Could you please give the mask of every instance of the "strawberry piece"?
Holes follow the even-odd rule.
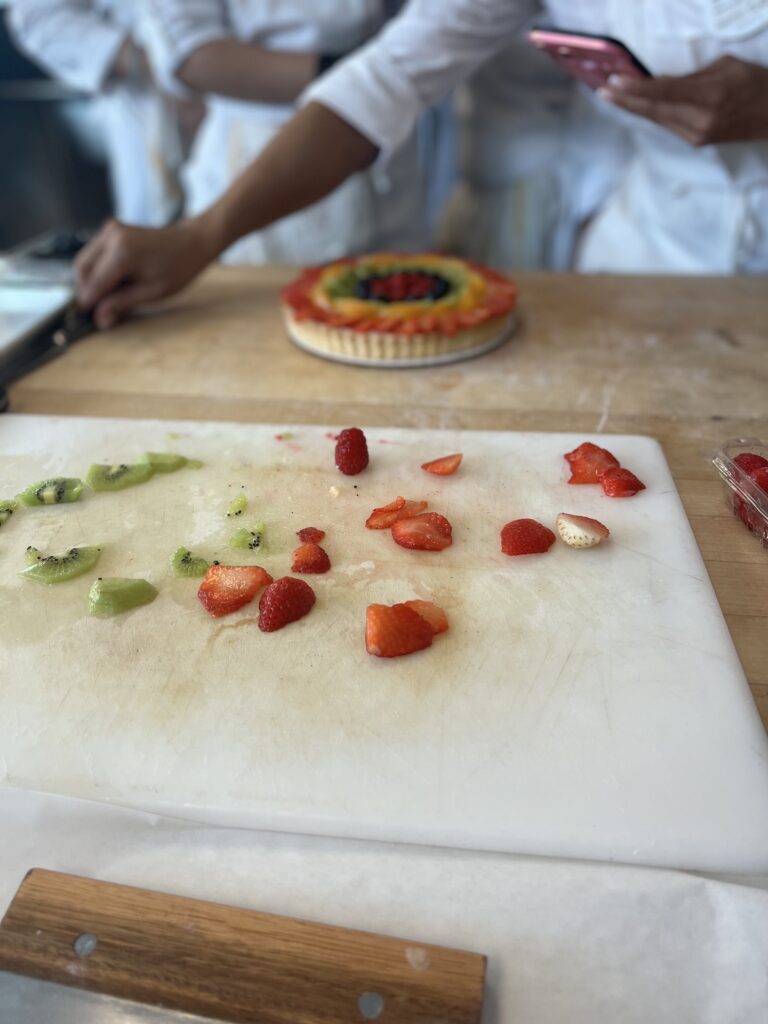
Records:
[[[424,600],[411,600],[404,602],[405,606],[414,610],[429,624],[435,636],[449,630],[449,625],[447,617],[443,609],[432,602]]]
[[[262,631],[269,632],[276,631],[308,614],[316,600],[314,591],[305,581],[289,577],[283,577],[270,583],[260,598],[259,607],[260,614],[259,627]]]
[[[600,479],[604,493],[610,497],[629,497],[646,488],[644,484],[629,470],[625,468],[611,468],[601,474]]]
[[[356,475],[363,471],[369,464],[369,455],[365,436],[360,428],[349,428],[341,431],[336,442],[335,451],[335,464],[344,475]]]
[[[610,533],[609,529],[599,521],[589,517],[561,513],[557,516],[556,523],[558,532],[562,540],[571,547],[580,548],[590,548],[597,545],[609,537]]]
[[[753,471],[763,468],[768,468],[768,461],[764,457],[754,453],[744,452],[735,457],[734,462],[749,475],[753,475]]]
[[[571,476],[567,483],[572,484],[596,484],[600,482],[600,474],[612,468],[619,468],[620,463],[610,452],[589,442],[585,442],[572,451],[564,455],[571,469]]]
[[[396,543],[404,548],[428,551],[440,551],[452,545],[452,528],[450,522],[443,516],[437,513],[427,512],[396,521],[392,526],[392,535]]]
[[[366,521],[366,528],[375,530],[388,529],[398,520],[411,517],[424,511],[428,506],[428,502],[407,500],[402,497],[397,497],[394,501],[383,507],[374,509]]]
[[[235,566],[211,565],[207,571],[198,591],[198,598],[209,613],[215,617],[220,617],[236,611],[252,601],[258,592],[265,586],[272,583],[272,577],[260,566]]]
[[[404,604],[389,605],[373,604],[366,609],[366,625],[365,640],[367,652],[375,657],[390,658],[407,655],[431,646],[434,634],[433,628],[427,620],[412,608]]]
[[[318,543],[324,539],[326,535],[324,531],[318,529],[313,527],[307,527],[296,532],[299,539],[303,543],[313,542]]]
[[[320,574],[328,572],[332,566],[328,555],[324,549],[314,542],[307,542],[294,551],[291,571],[303,574]]]
[[[421,469],[433,474],[442,476],[451,475],[457,470],[463,458],[463,454],[454,454],[430,461],[421,465]]]
[[[753,481],[764,491],[768,492],[768,465],[759,467],[751,471],[750,475]]]
[[[507,555],[514,556],[541,553],[548,551],[556,539],[555,533],[534,519],[523,518],[509,522],[501,529],[501,552]]]

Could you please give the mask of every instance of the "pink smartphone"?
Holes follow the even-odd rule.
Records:
[[[528,32],[529,40],[538,48],[547,53],[569,73],[594,90],[605,86],[610,76],[616,74],[644,78],[652,77],[651,73],[627,47],[616,39],[573,31],[536,27]]]

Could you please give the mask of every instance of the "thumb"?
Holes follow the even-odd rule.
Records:
[[[109,329],[135,308],[159,298],[159,290],[156,285],[135,283],[123,285],[111,293],[97,304],[94,311],[94,320],[97,327],[101,330]]]

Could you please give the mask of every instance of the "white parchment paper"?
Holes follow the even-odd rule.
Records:
[[[484,1024],[765,1024],[768,1019],[768,879],[721,880],[671,871],[506,856],[203,827],[107,806],[13,790],[0,790],[0,909],[3,913],[28,868],[42,867],[194,897],[482,952],[490,958]]]

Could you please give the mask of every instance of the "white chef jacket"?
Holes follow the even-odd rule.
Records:
[[[117,217],[129,223],[154,226],[166,223],[178,210],[181,198],[177,177],[182,158],[181,146],[173,106],[155,90],[122,83],[109,84],[107,80],[114,60],[124,41],[130,36],[140,45],[144,20],[141,0],[12,0],[9,10],[9,25],[20,47],[51,74],[78,90],[98,95],[103,122]]]
[[[412,140],[384,174],[379,170],[356,175],[327,198],[237,242],[224,255],[225,262],[242,263],[288,262],[316,263],[375,248],[418,248],[424,243],[424,220],[415,144]],[[382,0],[150,0],[155,34],[150,46],[157,72],[168,88],[183,89],[175,75],[187,57],[206,42],[233,37],[285,52],[305,51],[336,54],[347,52],[374,34],[384,21]],[[207,115],[196,139],[185,173],[188,212],[193,215],[210,206],[259,154],[293,113],[294,105],[245,102],[214,95],[206,96]]]
[[[579,269],[630,272],[674,272],[701,273],[768,272],[768,142],[719,145],[695,149],[671,133],[643,119],[621,114],[595,97],[594,116],[613,118],[627,127],[631,149],[625,169],[587,232],[578,260]],[[531,10],[523,0],[442,0],[437,10],[433,0],[411,0],[402,13],[370,44],[311,86],[302,98],[326,104],[380,147],[384,160],[401,143],[422,107],[433,103],[511,41]],[[768,65],[768,0],[546,0],[548,18],[561,27],[618,36],[656,73],[686,74],[726,53]],[[589,161],[582,148],[580,158],[584,179],[575,181],[576,189],[589,191]]]

